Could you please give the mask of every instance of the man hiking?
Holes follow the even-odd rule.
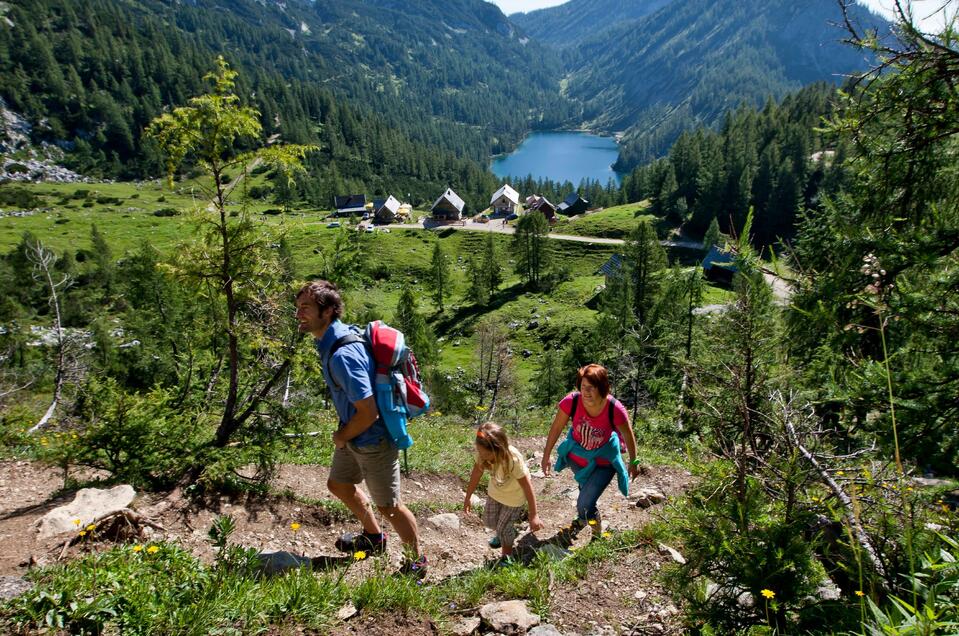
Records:
[[[377,554],[386,550],[386,538],[369,504],[369,498],[356,486],[364,480],[379,513],[387,518],[404,544],[404,558],[400,571],[423,578],[426,573],[427,559],[420,551],[417,523],[413,514],[401,501],[399,453],[378,413],[373,387],[375,369],[372,358],[362,342],[350,342],[334,348],[338,340],[354,332],[340,320],[343,310],[343,303],[336,285],[324,280],[316,280],[303,286],[296,295],[296,316],[300,332],[312,334],[326,383],[330,391],[339,419],[339,426],[332,436],[335,447],[327,486],[331,493],[344,503],[362,524],[362,532],[345,534],[336,541],[335,547],[343,552]]]

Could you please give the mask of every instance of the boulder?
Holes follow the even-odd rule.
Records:
[[[42,517],[38,523],[40,537],[47,538],[69,532],[75,532],[79,528],[83,528],[105,516],[128,507],[135,497],[135,491],[131,485],[120,485],[106,490],[92,488],[80,489],[71,503],[55,508]]]
[[[515,600],[487,604],[480,609],[480,615],[484,621],[492,630],[506,634],[525,634],[531,628],[539,624],[540,620],[539,615],[529,612],[525,601]]]
[[[0,601],[9,600],[26,592],[33,588],[34,584],[20,577],[14,576],[0,576]]]
[[[258,570],[262,573],[268,575],[273,575],[280,574],[286,571],[302,567],[311,567],[312,561],[310,558],[285,551],[278,551],[276,552],[265,552],[257,555],[258,563]]]
[[[429,517],[425,523],[429,526],[437,530],[447,532],[458,531],[460,528],[460,520],[458,515],[454,513],[443,513]]]

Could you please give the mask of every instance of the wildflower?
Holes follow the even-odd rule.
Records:
[[[594,526],[598,524],[597,523],[596,519],[591,519],[587,522],[590,526]]]
[[[300,523],[294,522],[290,525],[291,530],[295,533],[296,532],[300,529],[301,525]]]
[[[762,589],[761,592],[762,596],[763,596],[767,599],[773,599],[775,596],[775,592],[771,590],[767,589]]]
[[[474,406],[475,410],[483,412],[488,410],[487,407],[479,405]]]
[[[856,596],[861,597],[865,596],[864,592],[861,590],[856,590],[855,592]]]
[[[141,552],[143,550],[143,546],[138,544],[133,546],[132,550],[137,553]]]
[[[82,530],[78,533],[80,537],[84,537],[87,533],[86,531]]]
[[[75,519],[74,518],[73,523],[76,526],[80,526],[81,524],[81,520],[79,519]]]
[[[845,475],[844,471],[840,470],[835,474],[838,476],[843,476]]]
[[[354,559],[358,561],[363,560],[367,558],[367,553],[364,551],[358,551],[353,554]]]
[[[147,548],[147,552],[152,555],[153,554],[157,553],[159,551],[159,547],[155,545],[152,545]]]
[[[601,534],[602,538],[609,538],[612,536],[610,532],[606,531],[608,532],[604,532]]]
[[[91,532],[95,530],[96,529],[96,525],[95,524],[91,524],[86,527],[86,530]]]

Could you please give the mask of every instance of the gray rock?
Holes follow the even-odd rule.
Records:
[[[429,526],[437,530],[446,532],[457,531],[460,529],[460,521],[458,516],[454,513],[443,513],[429,517],[425,523]]]
[[[470,636],[476,632],[480,626],[482,621],[479,617],[464,617],[452,627],[452,633],[455,636]]]
[[[563,633],[558,630],[555,626],[548,624],[544,624],[533,628],[527,632],[527,636],[563,636]]]
[[[312,561],[310,558],[285,551],[279,551],[275,552],[265,552],[257,555],[259,563],[258,568],[261,573],[268,575],[275,575],[290,570],[302,567],[311,567]]]
[[[499,632],[510,634],[518,633],[522,634],[540,623],[540,616],[529,612],[525,601],[515,600],[487,604],[480,609],[480,615],[485,623],[492,629]]]
[[[84,527],[110,514],[128,507],[135,497],[135,491],[131,485],[120,485],[107,490],[91,488],[80,489],[71,503],[55,508],[42,517],[38,522],[40,538],[47,538],[69,532],[75,532],[80,527]]]
[[[8,600],[20,595],[32,589],[34,584],[20,577],[12,576],[0,576],[0,600]]]
[[[630,499],[635,498],[637,507],[645,509],[657,504],[661,503],[667,500],[667,497],[657,489],[647,487],[639,489],[634,493],[631,493]]]
[[[337,613],[337,619],[341,621],[345,621],[350,619],[358,613],[358,611],[352,602],[353,601],[349,601],[339,609]]]
[[[681,565],[686,563],[684,557],[676,550],[664,544],[660,543],[658,546],[659,553],[663,555],[667,555],[671,557],[673,561]]]

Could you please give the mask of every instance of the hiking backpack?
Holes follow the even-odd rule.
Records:
[[[358,327],[353,332],[337,339],[331,347],[327,358],[328,362],[339,348],[347,344],[359,342],[364,344],[374,363],[374,394],[379,413],[384,422],[394,444],[402,451],[408,448],[414,443],[407,431],[407,420],[420,416],[429,409],[430,401],[421,384],[418,366],[412,350],[405,345],[405,334],[381,321],[372,321],[360,335]]]

